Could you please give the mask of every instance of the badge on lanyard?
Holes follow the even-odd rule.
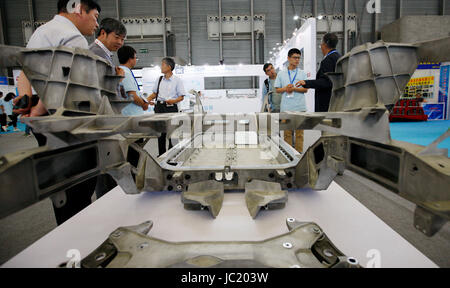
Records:
[[[291,77],[291,73],[289,69],[288,70],[289,79],[290,83],[291,84],[293,85],[297,76],[298,72],[298,68],[296,68],[296,71],[294,76],[292,80]],[[287,97],[290,98],[292,98],[294,95],[293,96],[294,92],[291,93],[289,93],[291,94],[287,93]]]

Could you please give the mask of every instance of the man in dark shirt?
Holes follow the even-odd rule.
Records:
[[[113,58],[113,52],[117,52],[124,44],[124,40],[126,36],[127,32],[126,27],[119,21],[115,19],[111,18],[106,18],[101,21],[100,27],[97,33],[97,39],[88,47],[92,52],[108,61],[114,67]],[[124,76],[123,70],[121,74],[121,76]]]
[[[322,61],[319,69],[316,76],[316,80],[304,80],[297,82],[296,87],[304,86],[302,87],[307,88],[315,89],[315,112],[328,112],[330,100],[332,92],[332,83],[326,73],[331,72],[335,72],[336,63],[341,56],[336,49],[338,42],[337,36],[333,33],[329,33],[324,36],[320,46],[323,54],[325,58]]]

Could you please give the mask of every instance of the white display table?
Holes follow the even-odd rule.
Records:
[[[289,192],[289,200],[285,208],[280,210],[262,211],[255,220],[251,218],[245,204],[244,193],[226,193],[222,209],[217,218],[213,220],[208,211],[185,211],[178,192],[143,193],[139,195],[126,195],[121,188],[117,187],[81,212],[33,244],[8,262],[2,267],[55,267],[70,259],[65,256],[70,249],[78,249],[83,259],[106,240],[109,234],[119,227],[136,225],[151,219],[154,224],[149,236],[173,242],[192,241],[255,241],[262,240],[288,232],[285,222],[287,218],[295,218],[300,221],[317,223],[325,232],[338,249],[348,256],[356,257],[362,266],[366,266],[373,256],[367,253],[374,248],[380,252],[381,267],[437,267],[437,266],[339,186],[334,181],[327,191],[302,190]]]

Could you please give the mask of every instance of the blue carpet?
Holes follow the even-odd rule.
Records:
[[[426,146],[432,143],[449,129],[450,129],[450,120],[443,121],[438,121],[416,122],[406,122],[392,123],[390,124],[391,130],[391,137],[395,140],[407,142],[424,146]],[[449,158],[450,156],[450,138],[448,138],[438,145],[438,148],[445,148],[449,149]]]
[[[19,121],[21,120],[18,120],[17,127],[20,131],[21,132],[14,132],[13,129],[15,129],[11,126],[9,126],[7,132],[0,132],[0,134],[18,133],[24,132],[26,127],[27,126]]]

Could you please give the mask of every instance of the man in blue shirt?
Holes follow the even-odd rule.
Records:
[[[125,95],[134,101],[134,102],[125,107],[122,111],[122,115],[131,116],[141,115],[148,110],[149,105],[146,101],[142,96],[136,79],[131,69],[135,67],[137,63],[136,53],[135,49],[130,46],[124,46],[118,50],[118,56],[121,67],[125,73],[125,77],[120,84],[127,95]]]
[[[295,112],[306,112],[306,101],[304,93],[308,91],[307,89],[295,87],[295,84],[300,81],[307,79],[306,73],[298,68],[301,57],[301,51],[293,47],[288,53],[288,60],[289,64],[286,70],[280,71],[275,82],[276,93],[282,93],[282,99],[280,108],[280,112],[286,112],[290,111]],[[303,130],[299,130],[295,131],[295,143],[292,143],[293,137],[293,131],[286,130],[284,133],[284,138],[286,142],[295,147],[296,151],[303,152]]]

